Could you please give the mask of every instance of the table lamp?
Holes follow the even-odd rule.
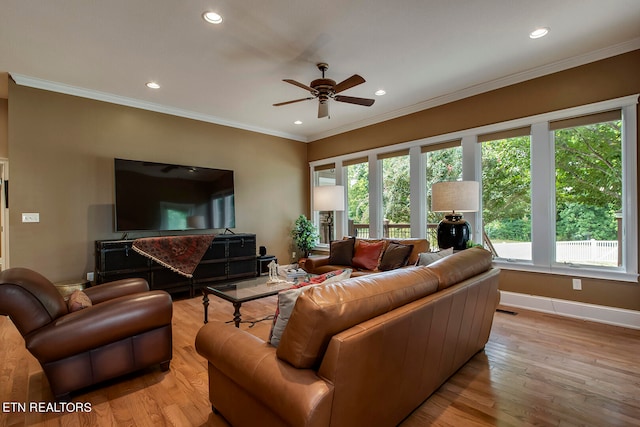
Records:
[[[431,199],[433,212],[449,212],[442,221],[438,224],[437,231],[437,235],[438,245],[440,249],[447,249],[453,247],[454,250],[461,250],[466,249],[471,233],[470,227],[467,221],[462,217],[461,212],[475,212],[479,210],[479,183],[475,181],[451,181],[447,182],[441,182],[433,184]]]
[[[345,207],[344,198],[344,186],[338,185],[327,185],[323,186],[314,187],[313,200],[314,211],[324,211],[328,212],[326,224],[328,225],[331,235],[333,232],[333,225],[334,221],[333,214],[334,211],[344,211]],[[332,240],[332,236],[329,236],[329,241]]]

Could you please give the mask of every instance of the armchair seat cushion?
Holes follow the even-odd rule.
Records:
[[[165,325],[170,324],[172,315],[172,301],[170,295],[163,291],[151,291],[127,296],[119,297],[57,319],[34,334],[25,337],[25,342],[28,350],[38,359],[42,362],[49,362],[94,349],[121,339],[146,332]]]

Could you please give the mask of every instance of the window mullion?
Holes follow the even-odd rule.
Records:
[[[481,145],[477,143],[477,135],[470,135],[462,138],[462,179],[468,181],[477,181],[481,183],[482,172],[481,171]],[[478,212],[465,214],[465,218],[471,227],[472,234],[471,239],[478,244],[482,244],[483,240],[482,233],[482,220],[481,216],[482,210],[482,197],[480,197],[480,204]]]
[[[369,217],[370,237],[378,238],[382,236],[382,204],[382,175],[381,171],[382,167],[382,161],[378,159],[376,154],[370,154],[368,157],[368,162],[369,172],[368,176],[369,180]]]
[[[622,238],[624,247],[623,254],[622,265],[626,272],[631,273],[638,273],[638,243],[637,239],[638,233],[638,207],[637,196],[638,192],[637,183],[637,104],[633,104],[622,108],[622,121],[623,125],[622,132],[623,154],[623,181],[622,190],[623,196],[622,200],[623,206],[623,221]]]
[[[345,211],[335,211],[335,238],[338,239],[347,234],[348,227],[347,223],[348,215],[348,206],[347,193],[345,190],[343,195],[344,201]],[[346,188],[345,182],[346,180],[346,170],[343,168],[341,159],[335,162],[335,173],[336,185],[342,185]]]
[[[426,178],[425,159],[422,153],[421,147],[417,146],[411,148],[409,152],[410,160],[410,212],[411,236],[423,238],[427,237],[427,213],[425,208],[427,199]]]
[[[531,183],[532,247],[532,261],[534,265],[549,267],[555,257],[554,241],[555,229],[554,197],[548,197],[555,194],[553,143],[547,122],[534,123],[531,128]]]

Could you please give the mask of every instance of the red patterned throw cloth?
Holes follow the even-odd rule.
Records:
[[[134,240],[132,247],[138,253],[151,259],[161,265],[173,271],[189,278],[191,278],[194,271],[214,239],[215,235],[186,235],[184,236],[176,236],[160,237],[142,238]]]

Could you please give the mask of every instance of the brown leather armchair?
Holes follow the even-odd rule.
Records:
[[[168,293],[161,291],[149,291],[148,283],[143,279],[124,279],[88,288],[84,291],[91,301],[91,306],[71,313],[64,299],[52,283],[37,272],[24,268],[11,268],[0,272],[0,314],[8,315],[24,338],[26,347],[42,366],[56,400],[68,399],[70,392],[135,371],[158,364],[164,370],[168,370],[172,354],[172,300]]]

